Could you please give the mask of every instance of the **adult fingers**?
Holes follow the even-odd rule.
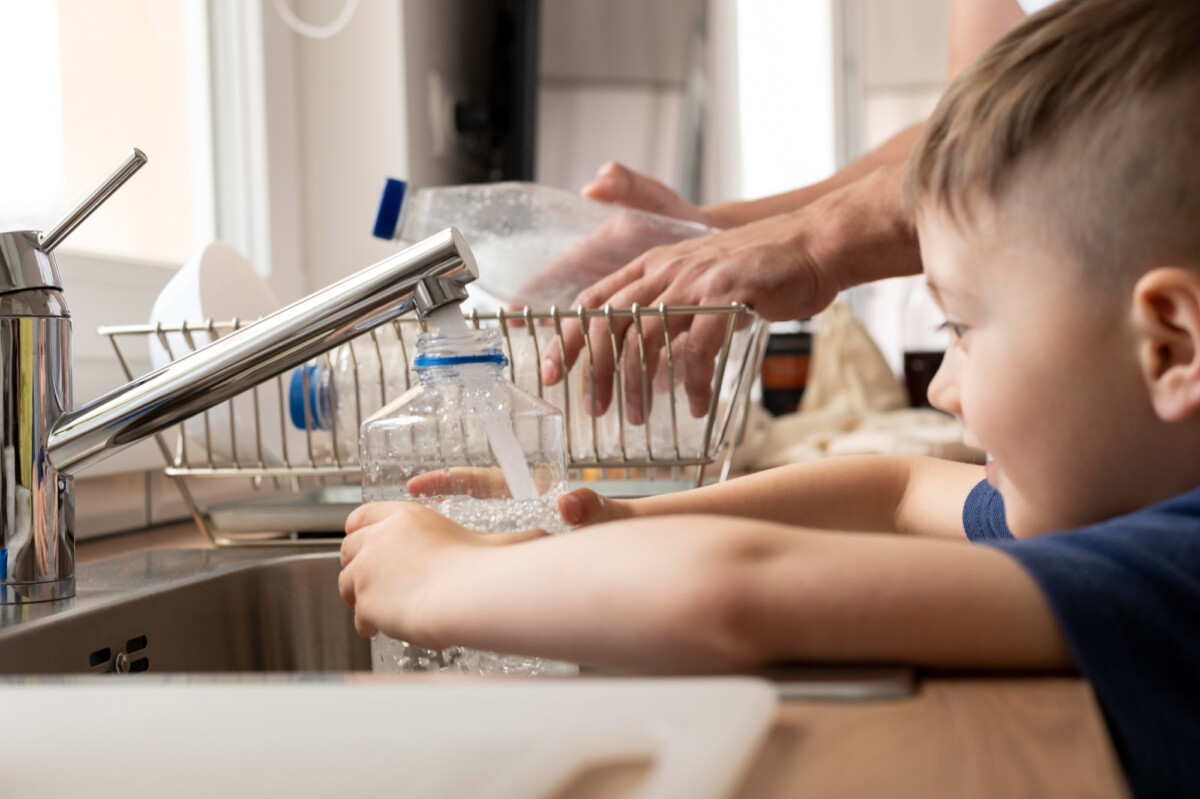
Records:
[[[611,316],[594,318],[588,323],[583,358],[583,368],[580,372],[580,378],[583,382],[584,411],[592,415],[602,415],[611,401],[616,367],[620,355],[619,342],[623,340],[627,319]]]
[[[528,306],[521,304],[508,303],[505,307],[506,317],[506,322],[510,328],[521,328],[525,327],[525,320],[514,316],[523,312]]]
[[[562,315],[562,339],[560,345],[550,347],[541,365],[542,380],[547,385],[553,385],[563,378],[575,363],[584,346],[584,335],[577,318],[572,317],[570,310],[563,310]],[[601,307],[618,291],[642,279],[644,275],[644,261],[639,258],[588,288],[577,297],[572,308],[594,309]]]
[[[715,360],[724,344],[730,320],[726,314],[712,314],[696,318],[688,330],[688,337],[682,353],[685,386],[691,415],[696,418],[702,417],[708,412],[712,397]]]
[[[654,389],[653,383],[661,362],[668,336],[673,339],[688,328],[693,318],[689,316],[675,316],[667,317],[666,323],[655,313],[643,311],[641,315],[641,334],[639,342],[638,327],[636,322],[627,330],[623,365],[626,417],[632,425],[644,424],[652,409]]]
[[[586,197],[686,220],[704,223],[705,219],[701,210],[672,189],[653,178],[634,171],[617,162],[609,162],[600,167],[594,179],[580,191]]]
[[[606,411],[611,401],[615,374],[627,340],[632,341],[634,346],[625,357],[632,359],[632,368],[638,368],[638,354],[636,346],[636,331],[629,335],[634,322],[629,315],[606,314],[592,319],[588,328],[592,346],[591,351],[595,386],[585,385],[585,394],[591,396],[590,409],[593,414],[598,416]],[[669,270],[657,269],[654,273],[619,291],[611,297],[610,302],[613,308],[629,308],[634,305],[645,306],[653,302],[666,291],[671,278]]]
[[[651,410],[653,388],[651,384],[658,356],[658,348],[650,344],[660,336],[658,320],[641,315],[634,319],[626,331],[623,352],[622,367],[625,410],[625,418],[631,425],[642,425]]]

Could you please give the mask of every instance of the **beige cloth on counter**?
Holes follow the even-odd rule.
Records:
[[[754,468],[762,469],[833,455],[862,454],[922,455],[969,462],[982,462],[984,454],[962,443],[962,426],[956,418],[934,410],[909,408],[907,395],[873,340],[844,303],[838,302],[821,314],[813,346],[813,357],[802,403],[799,412],[774,419],[753,460]]]

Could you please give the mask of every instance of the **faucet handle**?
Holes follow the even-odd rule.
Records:
[[[144,165],[148,160],[146,155],[139,149],[133,147],[123,161],[105,178],[93,187],[87,196],[73,208],[61,216],[48,228],[38,235],[37,248],[44,253],[50,253],[55,247]]]

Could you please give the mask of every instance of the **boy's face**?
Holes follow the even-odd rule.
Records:
[[[1038,227],[1000,214],[990,207],[981,207],[969,222],[955,223],[939,211],[929,210],[918,225],[926,276],[951,329],[951,345],[928,393],[934,406],[962,418],[966,443],[989,452],[988,479],[1004,497],[1009,527],[1016,536],[1027,536],[1086,524],[1140,507],[1133,484],[1144,482],[1134,473],[1147,455],[1139,433],[1155,418],[1138,367],[1128,303],[1121,291],[1084,279],[1086,269],[1051,237],[1032,232]]]

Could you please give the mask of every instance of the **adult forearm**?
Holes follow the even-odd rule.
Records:
[[[706,206],[701,210],[709,223],[722,228],[734,227],[769,217],[797,210],[814,202],[824,196],[851,184],[884,165],[904,162],[921,129],[921,125],[916,125],[904,130],[820,182],[783,193],[753,200],[724,203]]]
[[[804,230],[807,247],[828,278],[842,290],[880,279],[921,273],[922,265],[916,230],[903,207],[901,199],[904,164],[882,166],[853,184],[826,196],[799,212],[813,220]]]

